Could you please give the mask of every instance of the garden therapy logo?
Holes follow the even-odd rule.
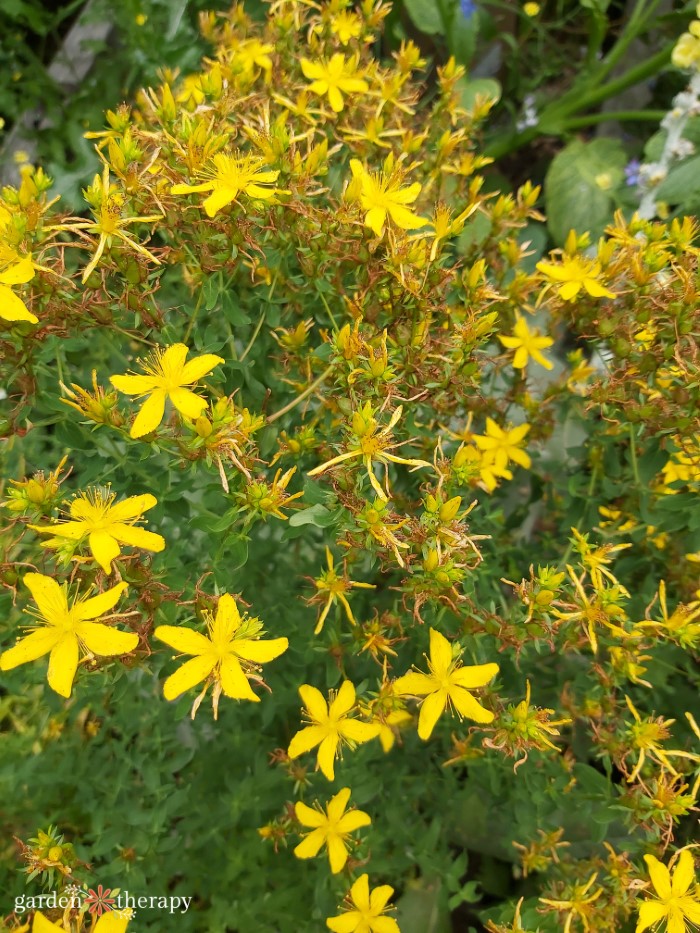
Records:
[[[193,898],[168,895],[135,894],[125,889],[112,888],[99,884],[94,887],[71,885],[60,892],[38,895],[20,895],[15,897],[14,910],[17,915],[29,911],[37,911],[34,923],[33,931],[46,932],[63,929],[45,919],[40,912],[44,910],[65,910],[70,909],[84,912],[96,919],[94,930],[99,932],[101,918],[109,916],[110,921],[125,920],[124,929],[129,921],[133,920],[137,910],[154,910],[167,912],[171,914],[185,914],[189,909]]]

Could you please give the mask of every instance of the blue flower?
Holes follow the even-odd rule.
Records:
[[[625,167],[624,171],[625,173],[625,179],[627,186],[635,186],[639,184],[640,180],[640,176],[641,162],[637,159],[632,159]]]
[[[460,0],[460,10],[464,18],[468,21],[472,18],[476,11],[477,7],[475,0]]]

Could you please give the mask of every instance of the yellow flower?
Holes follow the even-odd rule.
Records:
[[[335,874],[341,871],[347,862],[348,854],[348,835],[360,828],[371,825],[371,819],[366,812],[355,809],[345,812],[351,793],[350,788],[344,788],[328,802],[325,813],[319,808],[313,809],[298,801],[295,806],[296,817],[302,825],[312,829],[296,847],[294,853],[298,858],[305,859],[315,857],[324,845],[327,849],[331,871]]]
[[[395,680],[394,690],[397,695],[425,696],[420,711],[418,730],[419,737],[425,740],[429,738],[439,718],[449,703],[453,705],[459,717],[465,717],[480,723],[491,723],[495,714],[483,708],[468,690],[488,684],[495,677],[500,667],[494,663],[464,667],[457,656],[453,656],[453,647],[442,634],[430,628],[430,658],[428,662],[430,674],[412,671]]]
[[[396,920],[385,916],[387,905],[394,892],[393,888],[388,885],[379,886],[370,891],[368,877],[366,872],[353,883],[348,896],[351,905],[346,912],[336,917],[326,919],[326,926],[335,933],[401,933]]]
[[[342,111],[344,107],[344,101],[343,94],[361,93],[368,90],[368,85],[366,81],[357,75],[356,60],[352,59],[347,60],[342,53],[335,53],[328,62],[322,60],[316,64],[303,57],[300,63],[304,76],[313,83],[309,87],[310,91],[320,96],[327,95],[331,107],[337,113]]]
[[[585,884],[572,884],[566,892],[569,898],[555,899],[540,898],[541,903],[548,905],[558,912],[566,913],[566,920],[562,929],[564,933],[570,933],[574,919],[581,919],[584,931],[589,931],[591,927],[590,921],[594,915],[597,908],[592,906],[605,890],[601,887],[596,888],[592,894],[588,893],[598,876],[595,872]]]
[[[700,640],[700,603],[692,603],[688,605],[679,603],[670,615],[668,611],[665,580],[660,580],[658,592],[662,621],[642,621],[636,626],[656,629],[660,635],[674,641],[684,649],[690,652],[695,652]],[[686,555],[686,559],[693,559],[694,555]]]
[[[388,501],[388,470],[385,479],[387,487],[386,493],[382,488],[374,472],[373,461],[377,461],[387,466],[389,462],[404,464],[418,468],[432,466],[429,462],[423,460],[402,458],[388,452],[399,444],[391,440],[392,429],[400,419],[403,411],[402,405],[394,411],[388,424],[380,429],[379,423],[374,416],[375,409],[368,402],[353,414],[351,429],[353,437],[349,450],[331,459],[309,471],[307,475],[312,476],[320,475],[330,467],[350,459],[359,457],[363,459],[371,485],[381,500]]]
[[[276,192],[272,185],[278,178],[280,171],[265,169],[265,158],[251,155],[233,156],[222,152],[213,156],[214,169],[201,172],[211,175],[211,180],[196,185],[176,184],[170,189],[174,195],[209,191],[213,192],[203,203],[207,216],[214,217],[219,210],[231,203],[242,193],[254,199],[269,200]]]
[[[388,216],[397,227],[404,230],[412,230],[426,225],[428,221],[409,210],[407,205],[412,205],[420,193],[422,186],[417,182],[402,188],[400,184],[401,176],[393,171],[393,159],[391,155],[386,162],[384,172],[377,174],[368,172],[359,160],[351,159],[350,164],[353,175],[359,186],[359,198],[361,206],[365,213],[365,225],[371,228],[377,236],[382,236]]]
[[[343,46],[347,45],[350,40],[359,37],[362,31],[362,22],[356,13],[340,10],[330,21],[330,30],[333,35],[337,36]]]
[[[621,639],[637,637],[616,624],[613,620],[626,621],[626,614],[619,601],[629,596],[628,592],[620,585],[604,589],[602,585],[598,588],[594,586],[595,591],[592,600],[582,586],[586,571],[578,578],[571,566],[567,564],[567,570],[575,588],[577,598],[572,611],[568,612],[553,610],[552,614],[557,618],[566,621],[582,622],[594,653],[597,653],[598,645],[596,626],[604,625],[610,633]]]
[[[193,705],[192,717],[196,712],[211,681],[215,684],[213,695],[214,719],[218,714],[218,702],[222,692],[228,697],[259,702],[260,698],[252,690],[249,679],[262,680],[254,673],[259,670],[258,665],[273,660],[287,650],[289,640],[285,637],[261,641],[262,623],[258,618],[247,617],[242,619],[233,596],[224,593],[219,599],[215,618],[208,610],[204,613],[208,631],[207,635],[179,626],[158,626],[153,633],[156,638],[180,652],[194,656],[164,681],[163,693],[166,700],[173,700],[206,679],[204,689]]]
[[[39,658],[50,652],[48,675],[49,686],[62,697],[69,697],[79,661],[80,648],[88,655],[110,656],[127,654],[135,649],[139,640],[136,634],[119,631],[107,625],[94,621],[114,607],[127,586],[124,582],[92,598],[77,595],[69,608],[67,597],[67,590],[50,577],[35,573],[27,573],[23,579],[38,607],[37,616],[42,625],[37,627],[0,656],[0,670],[6,671]]]
[[[47,527],[32,525],[28,526],[39,533],[54,535],[56,540],[42,543],[46,547],[55,547],[61,543],[60,539],[66,538],[77,542],[89,535],[88,543],[94,558],[106,573],[110,573],[112,562],[121,553],[120,544],[132,546],[156,552],[162,551],[166,545],[162,536],[134,526],[134,522],[141,518],[142,513],[154,507],[157,503],[156,498],[149,494],[130,497],[114,505],[115,495],[99,489],[89,489],[71,501],[70,510],[72,521],[60,522]]]
[[[550,371],[553,367],[552,362],[542,355],[540,351],[553,345],[553,339],[547,336],[541,336],[539,331],[530,331],[526,319],[516,311],[516,320],[512,336],[498,336],[498,338],[505,347],[516,351],[513,360],[513,368],[522,369],[526,367],[530,357]]]
[[[243,72],[251,74],[256,66],[262,69],[269,75],[272,69],[272,61],[268,54],[276,49],[272,43],[262,43],[259,39],[252,38],[241,41],[232,52],[231,63],[236,71],[240,67]]]
[[[675,723],[675,719],[666,719],[650,716],[643,720],[630,698],[626,694],[625,699],[628,707],[634,718],[634,722],[626,729],[626,736],[630,749],[639,749],[639,756],[633,771],[627,779],[628,783],[633,782],[640,774],[648,753],[650,758],[675,777],[679,774],[669,760],[669,756],[680,757],[698,763],[700,759],[699,755],[679,749],[671,750],[666,750],[662,748],[660,743],[670,737],[669,727]]]
[[[335,697],[331,691],[328,704],[319,690],[306,684],[298,689],[305,707],[304,712],[310,724],[299,731],[293,736],[288,749],[288,755],[292,759],[318,746],[317,765],[328,780],[334,780],[334,761],[339,752],[339,746],[344,742],[352,749],[357,745],[368,741],[379,735],[380,729],[379,724],[363,722],[350,716],[356,707],[356,695],[354,685],[349,680],[344,681]]]
[[[656,897],[641,904],[639,911],[639,918],[635,933],[642,933],[650,927],[655,926],[662,920],[666,920],[666,933],[685,933],[688,929],[686,922],[692,927],[700,925],[700,901],[696,890],[690,891],[694,888],[695,874],[692,854],[686,849],[681,852],[676,866],[671,874],[668,867],[651,855],[644,856]]]
[[[523,11],[528,17],[533,18],[537,16],[540,12],[541,7],[539,3],[533,2],[526,2],[523,6]]]
[[[30,258],[26,257],[13,263],[0,273],[0,318],[11,322],[18,321],[26,321],[37,324],[38,318],[30,312],[23,301],[13,292],[9,286],[28,283],[34,276],[34,266]]]
[[[177,343],[164,350],[157,350],[141,365],[148,375],[129,374],[112,376],[110,380],[114,387],[125,394],[142,397],[148,396],[131,428],[130,434],[131,438],[139,438],[155,430],[163,420],[166,398],[186,418],[193,420],[199,417],[207,406],[207,402],[188,388],[225,360],[211,353],[196,357],[185,364],[188,348],[183,344]]]
[[[689,31],[682,34],[672,52],[672,62],[675,67],[683,69],[691,69],[700,70],[700,21],[694,19],[688,27]]]
[[[125,933],[133,913],[129,907],[122,910],[109,910],[100,916],[94,926],[91,933]],[[34,916],[32,928],[32,933],[65,933],[64,927],[57,925],[50,921],[41,913],[37,912]]]
[[[314,580],[317,593],[311,600],[316,601],[320,598],[326,601],[313,634],[319,634],[323,627],[326,618],[331,607],[336,600],[340,602],[345,610],[348,620],[353,625],[357,624],[345,594],[352,588],[376,588],[373,584],[365,583],[349,580],[346,574],[339,576],[335,569],[334,560],[330,549],[326,546],[326,554],[328,570],[321,573],[320,577]]]
[[[528,454],[519,448],[530,429],[530,424],[523,424],[505,431],[490,418],[486,418],[486,435],[474,435],[473,439],[480,450],[485,453],[484,465],[488,466],[492,464],[497,475],[502,475],[511,460],[528,470],[531,465],[531,460]]]
[[[564,258],[562,263],[558,265],[541,261],[537,263],[537,269],[553,281],[559,284],[558,291],[561,298],[567,301],[572,301],[578,295],[582,288],[592,297],[602,297],[615,298],[616,294],[604,287],[598,280],[601,273],[601,266],[599,262],[588,260],[578,256]]]
[[[79,230],[84,229],[91,233],[99,233],[99,239],[95,254],[83,273],[82,279],[83,285],[96,267],[106,248],[112,244],[112,238],[116,238],[155,264],[160,266],[160,260],[125,232],[124,228],[134,223],[147,223],[161,220],[161,215],[123,217],[125,202],[124,194],[110,184],[109,166],[105,164],[102,176],[95,175],[92,185],[83,192],[92,208],[96,221],[56,226],[53,230]]]

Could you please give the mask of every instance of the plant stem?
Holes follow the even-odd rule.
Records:
[[[615,44],[601,64],[597,77],[599,81],[604,80],[623,56],[629,46],[642,32],[647,20],[652,17],[661,0],[653,0],[649,8],[644,11],[645,0],[641,0],[635,6],[625,28]]]
[[[563,122],[562,127],[565,131],[609,121],[642,121],[659,122],[666,116],[666,111],[660,110],[640,110],[638,111],[612,111],[603,113],[589,114],[578,117],[573,117]]]
[[[244,360],[252,348],[256,340],[266,316],[265,310],[263,311],[252,335],[240,358],[241,363]]]
[[[294,408],[302,401],[316,390],[326,379],[330,375],[334,368],[334,364],[330,364],[320,376],[292,401],[266,419],[268,424],[272,423]]]
[[[204,290],[200,289],[199,295],[192,316],[189,321],[183,338],[183,343],[187,344],[203,300]]]
[[[640,478],[638,470],[638,466],[635,441],[634,428],[632,424],[629,425],[630,445],[630,459],[634,478],[636,486],[640,486]]]
[[[543,109],[538,125],[504,138],[497,139],[485,147],[485,154],[495,160],[521,148],[539,135],[561,136],[570,126],[569,118],[574,114],[582,112],[599,104],[656,73],[669,60],[675,41],[668,44],[658,53],[614,80],[586,92],[579,86],[575,85],[557,102]],[[605,114],[605,119],[615,118]],[[638,114],[634,119],[642,119]]]

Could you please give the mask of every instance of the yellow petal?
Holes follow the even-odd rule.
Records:
[[[371,825],[371,819],[368,814],[363,811],[354,809],[343,815],[337,825],[338,831],[344,833],[350,833],[360,828]]]
[[[240,190],[238,187],[224,186],[219,186],[204,202],[204,208],[207,215],[212,218],[223,208],[233,202]]]
[[[453,660],[452,647],[451,643],[438,631],[430,628],[430,659],[431,667],[438,679],[444,678]]]
[[[350,890],[352,900],[357,908],[361,911],[367,913],[370,909],[370,899],[368,875],[365,873],[358,878],[353,884]]]
[[[131,496],[117,503],[109,508],[107,516],[110,522],[119,523],[140,517],[142,513],[151,509],[157,504],[157,499],[152,494],[143,494],[135,496]]]
[[[381,236],[383,231],[387,213],[386,208],[374,207],[367,211],[365,218],[365,225],[370,227],[377,236]]]
[[[615,298],[616,294],[609,290],[593,279],[589,278],[585,278],[583,283],[584,289],[593,297],[602,297]]]
[[[339,737],[337,731],[325,736],[318,749],[317,758],[318,764],[325,777],[330,781],[334,781],[334,762],[337,752]]]
[[[326,701],[320,691],[316,688],[305,684],[299,687],[299,693],[310,718],[318,722],[327,722],[328,718],[328,707]]]
[[[32,933],[64,933],[63,927],[60,927],[49,921],[44,915],[37,911],[34,916],[32,928]]]
[[[185,627],[164,625],[156,628],[153,633],[154,637],[181,653],[193,655],[203,655],[212,652],[212,642],[202,634]]]
[[[521,346],[522,340],[518,337],[503,335],[498,335],[498,339],[506,348],[513,349]]]
[[[333,834],[327,839],[327,847],[330,867],[333,874],[339,873],[344,867],[347,861],[348,853],[345,843],[340,836]]]
[[[672,889],[670,875],[667,867],[652,855],[645,855],[644,859],[646,863],[652,883],[656,891],[660,898],[666,899],[670,897],[672,893]]]
[[[400,696],[423,696],[433,692],[436,688],[436,683],[434,679],[420,672],[410,672],[398,678],[394,683],[394,692]]]
[[[78,666],[79,654],[78,639],[73,633],[65,634],[59,643],[55,645],[50,655],[48,671],[48,682],[52,689],[60,695],[66,698],[70,697],[72,686]]]
[[[4,272],[0,273],[0,283],[7,286],[27,283],[34,277],[35,273],[33,262],[29,257],[25,257],[14,263],[8,268]]]
[[[64,522],[56,525],[43,527],[31,525],[29,527],[39,533],[48,533],[63,538],[67,538],[73,540],[78,540],[87,534],[88,529],[84,522]]]
[[[163,376],[174,384],[180,382],[185,364],[185,360],[189,351],[187,346],[183,343],[177,343],[170,346],[164,351],[160,360],[160,364]]]
[[[163,686],[163,694],[166,700],[173,700],[191,688],[207,678],[214,668],[217,658],[211,654],[193,658],[185,663],[175,672],[166,679]]]
[[[673,895],[678,896],[682,896],[687,892],[694,880],[695,872],[694,865],[694,861],[690,851],[686,849],[681,852],[676,866],[673,872],[671,885]]]
[[[437,722],[445,708],[447,700],[447,692],[443,689],[430,694],[424,700],[421,706],[420,711],[418,729],[418,734],[421,739],[426,740],[429,738]]]
[[[76,627],[76,633],[90,651],[99,656],[110,656],[128,654],[138,646],[139,638],[137,634],[124,632],[101,623],[89,622],[81,622]]]
[[[55,627],[51,626],[42,628],[32,632],[17,642],[17,644],[3,652],[0,658],[0,670],[5,671],[12,669],[19,665],[33,661],[43,656],[53,649],[62,636],[62,632]]]
[[[212,189],[214,185],[213,181],[193,185],[184,184],[184,183],[177,184],[171,187],[170,193],[175,195],[208,191]]]
[[[355,719],[344,719],[338,726],[338,730],[341,736],[358,744],[364,743],[378,736],[381,731],[381,723],[370,723]]]
[[[639,916],[636,928],[635,933],[643,933],[643,931],[656,924],[667,915],[668,908],[658,900],[651,900],[641,904],[639,908]]]
[[[107,591],[92,598],[82,600],[75,603],[72,611],[76,620],[80,621],[93,620],[105,614],[115,606],[121,595],[127,588],[127,583],[121,582]]]
[[[295,847],[294,852],[295,856],[301,859],[308,859],[316,856],[322,847],[325,840],[325,835],[322,830],[316,829],[310,833]]]
[[[351,789],[346,787],[340,790],[329,802],[327,808],[328,818],[333,822],[339,821],[345,811],[351,795]]]
[[[344,103],[342,95],[339,89],[335,86],[329,86],[328,91],[328,96],[329,102],[333,110],[337,113],[343,110]]]
[[[494,718],[494,714],[482,707],[474,697],[466,690],[460,687],[454,687],[449,690],[449,697],[458,713],[463,717],[473,720],[479,723],[488,723],[492,722]]]
[[[300,66],[305,77],[310,80],[321,78],[324,72],[322,66],[317,63],[314,63],[303,57],[300,61]]]
[[[574,282],[566,282],[559,287],[559,293],[563,300],[571,300],[578,295],[581,289],[582,285],[580,282],[572,281]]]
[[[127,395],[142,395],[147,394],[158,388],[158,382],[153,376],[137,375],[115,375],[110,377],[111,384],[119,391]]]
[[[250,682],[243,672],[239,663],[235,657],[229,655],[221,661],[220,668],[220,678],[224,694],[230,698],[241,699],[246,699],[255,702],[260,702],[260,697],[252,690]]]
[[[499,670],[498,664],[492,663],[461,667],[454,671],[450,677],[451,683],[455,684],[461,687],[470,689],[483,686],[487,684],[498,674]]]
[[[353,933],[362,928],[359,926],[362,921],[361,915],[356,911],[348,911],[334,918],[327,918],[326,923],[327,928],[336,933]]]
[[[514,355],[512,364],[514,368],[519,369],[526,368],[528,361],[528,353],[525,347],[520,346]]]
[[[168,395],[175,408],[185,417],[191,420],[197,419],[207,407],[207,401],[186,388],[174,388],[169,391]]]
[[[22,580],[30,591],[44,619],[54,624],[64,621],[68,611],[66,596],[64,590],[53,578],[37,573],[27,573]]]
[[[379,914],[384,909],[394,893],[393,887],[386,885],[382,885],[372,889],[370,896],[370,909]]]
[[[105,913],[98,919],[94,929],[94,933],[125,933],[129,922],[129,918],[120,916],[113,910]]]
[[[566,267],[541,261],[536,264],[536,268],[541,272],[550,278],[556,281],[565,282],[569,278],[570,272]]]
[[[234,640],[231,644],[231,649],[235,654],[244,659],[256,663],[265,663],[274,659],[288,649],[288,639],[284,637],[282,638],[267,640],[258,640],[246,639]]]
[[[293,759],[304,753],[309,751],[321,743],[327,735],[327,730],[320,726],[310,726],[302,729],[294,735],[289,745],[287,752],[288,756]]]
[[[397,922],[394,918],[384,916],[373,919],[373,933],[400,933],[400,929]]]
[[[329,718],[336,720],[347,714],[355,704],[356,693],[354,686],[350,680],[346,680],[342,684],[335,698],[330,705],[329,710]]]
[[[309,827],[319,827],[325,825],[326,821],[326,815],[310,807],[299,800],[295,805],[295,813],[297,818],[302,825]]]
[[[105,531],[93,531],[89,537],[89,543],[90,549],[94,557],[97,562],[107,574],[111,573],[111,567],[112,561],[121,554],[119,545],[112,535]]]
[[[394,223],[402,229],[409,230],[425,226],[428,222],[428,220],[417,215],[406,208],[398,205],[388,204],[388,213]]]
[[[18,321],[27,321],[31,323],[38,323],[38,318],[28,310],[25,304],[11,289],[4,285],[0,285],[0,318],[11,322]]]
[[[160,535],[141,528],[119,523],[117,523],[111,526],[111,535],[118,541],[123,544],[155,552],[161,552],[165,547],[165,539]]]
[[[225,363],[224,359],[213,354],[204,354],[189,361],[184,367],[182,373],[182,384],[187,385],[192,384],[211,372],[216,366]]]
[[[130,430],[130,436],[136,439],[152,432],[159,426],[163,418],[165,407],[166,392],[162,389],[155,389],[143,404]]]

